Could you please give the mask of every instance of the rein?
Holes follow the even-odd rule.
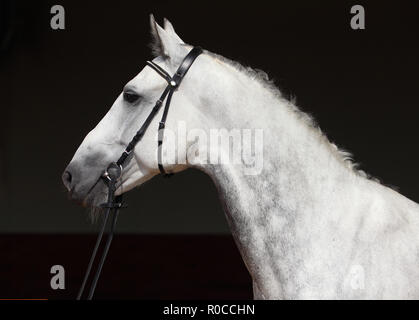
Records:
[[[88,279],[107,224],[111,212],[112,218],[110,229],[101,258],[91,285],[87,299],[92,300],[98,280],[111,244],[119,212],[119,209],[123,208],[122,201],[122,195],[115,196],[116,185],[122,174],[124,164],[136,145],[142,138],[153,119],[160,109],[165,99],[166,101],[162,116],[158,128],[158,166],[160,173],[169,178],[174,173],[167,173],[164,169],[162,163],[162,152],[163,134],[172,96],[179,86],[191,66],[195,60],[202,52],[201,47],[194,47],[185,57],[175,73],[172,77],[163,69],[152,61],[147,61],[147,65],[156,71],[162,77],[166,80],[168,84],[160,97],[156,102],[152,110],[140,128],[127,146],[118,160],[111,163],[101,177],[108,187],[108,193],[107,202],[99,206],[106,209],[100,231],[86,271],[81,287],[77,296],[77,300],[81,299]]]

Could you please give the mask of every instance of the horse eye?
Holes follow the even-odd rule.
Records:
[[[134,92],[130,91],[125,91],[123,94],[123,99],[129,103],[133,103],[137,101],[140,97],[139,95]]]

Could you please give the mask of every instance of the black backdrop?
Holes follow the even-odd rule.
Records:
[[[0,66],[1,114],[0,159],[0,189],[2,205],[0,209],[0,232],[4,234],[36,233],[41,234],[93,232],[97,227],[88,222],[86,211],[68,201],[59,177],[84,137],[104,115],[126,82],[136,75],[150,56],[147,46],[149,39],[149,13],[153,13],[159,22],[168,17],[183,40],[267,72],[287,96],[296,96],[298,106],[314,116],[330,139],[353,153],[363,169],[384,182],[398,187],[401,193],[419,202],[418,135],[418,56],[419,10],[413,1],[277,1],[273,2],[193,1],[91,1],[87,2],[59,1],[66,11],[66,29],[55,31],[50,28],[50,9],[57,1],[3,1],[0,7],[2,46]],[[119,233],[229,233],[215,189],[208,177],[197,171],[189,170],[168,181],[159,177],[126,196],[130,206],[121,217],[118,227]],[[366,12],[366,30],[353,31],[350,27],[350,7],[355,4],[363,4]]]

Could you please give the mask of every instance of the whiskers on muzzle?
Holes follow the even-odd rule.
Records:
[[[105,209],[101,207],[95,206],[90,206],[92,207],[88,208],[88,214],[89,220],[92,224],[96,224],[101,217],[102,217],[105,212]]]

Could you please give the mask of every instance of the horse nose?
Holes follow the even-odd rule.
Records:
[[[62,179],[64,185],[67,189],[69,192],[72,188],[72,181],[73,181],[71,172],[67,169],[63,172]]]

